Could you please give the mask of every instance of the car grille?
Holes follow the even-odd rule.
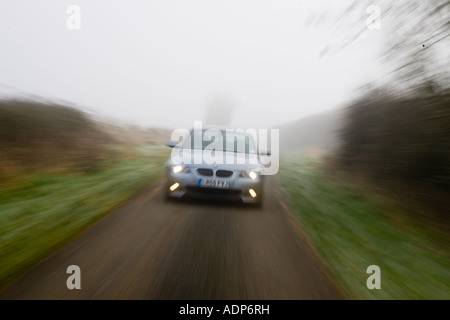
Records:
[[[233,173],[232,171],[226,170],[217,170],[216,172],[216,176],[219,177],[230,177]]]
[[[197,168],[197,172],[201,175],[208,176],[213,176],[213,170],[211,169],[204,168],[200,168],[198,170]]]

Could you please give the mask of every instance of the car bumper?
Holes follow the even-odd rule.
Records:
[[[203,187],[199,186],[199,179],[204,178],[198,175],[187,173],[179,173],[175,174],[168,171],[167,175],[166,188],[167,196],[174,198],[198,198],[216,200],[221,200],[240,201],[244,203],[260,203],[262,195],[263,177],[261,176],[254,180],[233,175],[233,177],[222,179],[229,182],[229,188],[225,189],[217,188]],[[252,196],[249,190],[253,190],[255,196]]]

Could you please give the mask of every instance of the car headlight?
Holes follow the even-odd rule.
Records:
[[[171,167],[171,171],[174,173],[184,173],[189,172],[189,168],[185,166],[181,165],[176,165]]]
[[[260,175],[260,172],[255,170],[250,170],[252,171],[242,171],[240,175],[240,176],[245,178],[249,178],[253,180],[257,179]]]

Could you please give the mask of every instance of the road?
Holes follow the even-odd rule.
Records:
[[[262,208],[250,208],[235,204],[192,201],[168,202],[163,199],[162,181],[151,184],[127,203],[95,224],[70,243],[62,248],[33,268],[0,294],[0,299],[93,299],[225,299],[341,299],[342,295],[324,270],[323,265],[304,237],[299,225],[282,201],[275,178],[271,176],[266,183],[266,199]],[[66,272],[68,265],[78,265],[81,271],[81,289],[69,290],[65,284],[69,276]]]

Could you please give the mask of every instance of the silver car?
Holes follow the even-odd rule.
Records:
[[[167,177],[166,186],[166,195],[168,199],[186,197],[199,198],[237,200],[241,202],[261,206],[263,197],[263,183],[264,177],[262,173],[263,167],[260,162],[259,154],[270,155],[269,150],[258,154],[256,144],[253,136],[245,132],[227,129],[208,128],[210,129],[192,129],[185,134],[181,142],[170,141],[168,145],[173,148],[171,157],[166,164]]]

